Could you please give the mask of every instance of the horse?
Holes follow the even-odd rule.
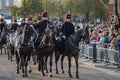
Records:
[[[16,37],[16,41],[14,46],[15,48],[16,57],[17,69],[17,73],[19,73],[19,68],[23,69],[22,70],[22,75],[23,77],[27,77],[28,75],[27,74],[27,70],[31,55],[33,52],[33,46],[34,48],[33,41],[33,36],[35,36],[36,32],[34,28],[32,28],[34,27],[28,24],[25,24],[23,28],[21,29],[19,30],[21,30],[19,34],[17,35],[20,35]],[[29,70],[29,74],[31,71],[32,70]]]
[[[72,78],[71,69],[71,58],[74,57],[76,65],[76,78],[79,78],[78,71],[78,66],[79,52],[80,51],[79,46],[79,42],[83,40],[84,41],[87,43],[89,43],[90,38],[89,40],[88,28],[87,27],[81,30],[79,30],[77,31],[65,40],[65,46],[64,50],[62,50],[63,48],[61,50],[61,47],[64,47],[60,45],[64,43],[60,43],[58,38],[56,41],[55,50],[55,58],[56,70],[56,74],[60,73],[58,72],[57,63],[59,59],[60,55],[62,55],[61,60],[61,65],[62,73],[64,73],[63,64],[64,57],[67,56],[68,58],[69,70],[68,68],[69,77]],[[64,40],[61,36],[60,38]]]
[[[54,47],[54,43],[53,42],[55,41],[52,41],[56,38],[53,37],[53,33],[50,28],[47,27],[45,31],[45,34],[44,34],[39,46],[36,48],[37,55],[38,65],[38,70],[41,71],[42,71],[42,76],[45,76],[44,69],[45,68],[46,69],[46,73],[48,73],[47,66],[47,60],[49,56],[50,58],[50,63],[49,61],[50,65],[50,71],[49,76],[52,77],[52,62]]]
[[[2,33],[1,31],[0,42],[1,54],[3,54],[2,49],[4,48],[5,50],[5,55],[6,53],[6,48],[5,47],[7,47],[6,42],[7,44],[7,39],[6,41],[7,37],[7,26],[4,26],[3,29]],[[6,46],[3,46],[4,45]]]

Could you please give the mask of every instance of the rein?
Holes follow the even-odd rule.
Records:
[[[69,40],[73,47],[80,50],[80,48],[76,46],[72,43],[71,39],[69,37]]]

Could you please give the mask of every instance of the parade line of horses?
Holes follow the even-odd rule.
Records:
[[[65,40],[64,40],[62,36],[59,36],[55,37],[56,33],[55,29],[48,26],[47,27],[45,31],[42,35],[43,36],[39,36],[39,33],[31,26],[26,24],[21,28],[17,30],[14,32],[8,32],[4,29],[5,30],[1,35],[0,40],[1,54],[3,54],[3,47],[3,46],[7,47],[4,49],[5,52],[4,53],[7,53],[8,55],[8,60],[12,61],[12,56],[15,55],[16,57],[16,62],[17,66],[16,69],[17,75],[21,69],[22,73],[22,77],[27,77],[29,72],[30,74],[32,70],[31,69],[30,61],[33,60],[31,61],[35,62],[33,63],[38,65],[38,69],[42,74],[42,76],[44,76],[46,75],[44,71],[45,69],[46,73],[49,73],[49,76],[52,77],[52,66],[57,66],[56,67],[56,74],[60,73],[58,71],[57,63],[61,55],[61,65],[62,73],[64,73],[63,63],[65,55],[66,56],[68,57],[68,63],[69,67],[68,69],[69,77],[72,78],[71,69],[71,58],[74,57],[76,65],[76,78],[79,78],[79,74],[78,70],[79,66],[78,62],[79,54],[79,42],[83,41],[86,43],[90,42],[89,41],[89,38],[88,27],[86,27],[82,29],[78,30],[73,34]],[[47,69],[47,60],[49,59],[50,70]],[[52,58],[53,60],[53,53],[55,56],[55,65],[53,65]],[[62,44],[65,44],[65,49],[62,49]]]

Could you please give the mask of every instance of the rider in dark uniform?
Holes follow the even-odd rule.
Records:
[[[74,33],[75,29],[74,30],[74,25],[70,22],[71,20],[71,15],[68,13],[66,13],[65,18],[65,22],[62,26],[61,30],[59,31],[63,33],[64,38],[68,38],[70,35]]]
[[[71,20],[71,15],[68,13],[66,13],[65,18],[65,23],[63,23],[63,24],[60,31],[62,34],[61,36],[63,37],[60,37],[60,39],[58,43],[59,46],[57,47],[62,51],[64,51],[65,47],[65,42],[70,35],[74,33],[75,29],[74,30],[74,25],[70,22]]]
[[[11,29],[13,32],[16,31],[19,25],[17,23],[17,19],[14,19],[14,21],[12,25]]]
[[[0,37],[3,31],[6,26],[4,22],[3,18],[0,18]]]
[[[47,12],[42,12],[42,21],[39,22],[35,27],[35,28],[38,32],[39,34],[35,42],[36,46],[38,45],[36,44],[39,44],[42,38],[44,33],[45,33],[45,30],[47,26],[50,22],[48,21]]]

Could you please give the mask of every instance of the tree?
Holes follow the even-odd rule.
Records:
[[[20,8],[21,8],[21,14],[23,11],[26,17],[29,15],[34,16],[35,16],[39,14],[42,10],[42,3],[41,5],[42,1],[42,0],[22,0],[22,4]],[[25,1],[25,5],[24,6],[24,1]],[[22,13],[21,16],[24,16]]]
[[[18,14],[19,8],[16,6],[8,6],[4,8],[4,10],[8,10],[11,11],[11,16],[12,16],[16,17]]]

